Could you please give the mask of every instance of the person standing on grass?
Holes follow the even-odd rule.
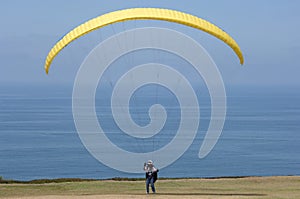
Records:
[[[159,170],[155,168],[155,167],[152,160],[148,160],[148,162],[146,163],[144,163],[144,170],[146,173],[145,178],[146,176],[146,193],[149,194],[149,186],[151,183],[151,188],[153,193],[155,193],[156,192],[154,183],[156,182],[157,178],[157,173]]]

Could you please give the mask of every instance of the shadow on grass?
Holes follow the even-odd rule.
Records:
[[[157,193],[152,195],[164,195],[168,196],[166,195],[172,196],[170,195],[175,196],[246,196],[250,197],[251,196],[255,197],[260,196],[267,196],[267,194],[251,193]]]

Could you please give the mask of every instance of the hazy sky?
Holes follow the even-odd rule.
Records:
[[[203,45],[212,57],[220,69],[226,84],[241,85],[248,85],[277,86],[284,85],[300,87],[300,66],[299,62],[300,52],[300,39],[299,35],[300,29],[300,1],[294,0],[262,0],[243,1],[239,0],[186,0],[111,0],[107,1],[93,0],[80,0],[69,1],[53,0],[49,1],[31,0],[1,0],[0,5],[0,21],[1,25],[0,38],[0,81],[1,85],[52,84],[72,84],[78,67],[59,64],[70,62],[70,55],[79,53],[80,47],[69,46],[63,51],[70,51],[59,56],[58,61],[53,63],[48,76],[44,72],[44,60],[52,46],[66,33],[83,22],[96,16],[116,10],[135,7],[154,7],[175,9],[189,13],[205,19],[219,26],[231,35],[241,47],[245,58],[245,66],[240,66],[237,58],[231,49],[217,39],[206,34],[200,33],[186,29],[193,38]]]

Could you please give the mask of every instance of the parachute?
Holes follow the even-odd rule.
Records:
[[[240,61],[240,65],[244,63],[244,59],[241,51],[239,46],[236,42],[231,36],[221,29],[215,25],[205,20],[187,13],[182,12],[168,9],[154,8],[132,8],[112,12],[99,16],[88,21],[78,26],[69,32],[60,40],[55,44],[48,54],[45,63],[44,67],[47,75],[51,64],[53,60],[61,50],[74,40],[90,32],[100,28],[107,25],[119,22],[130,20],[160,20],[178,23],[198,29],[208,33],[212,35],[221,40],[231,47],[238,57]]]

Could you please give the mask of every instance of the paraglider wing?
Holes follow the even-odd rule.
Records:
[[[185,13],[178,11],[166,9],[156,8],[133,8],[111,12],[97,17],[90,20],[78,26],[65,35],[63,38],[56,43],[47,56],[45,63],[45,70],[47,75],[51,64],[56,55],[66,46],[74,40],[92,31],[100,28],[104,26],[118,22],[130,20],[146,19],[157,20],[161,20],[178,23],[198,29],[206,32],[218,38],[230,46],[239,58],[241,65],[244,61],[242,53],[238,45],[233,38],[224,31],[218,27],[207,21],[198,17]]]

